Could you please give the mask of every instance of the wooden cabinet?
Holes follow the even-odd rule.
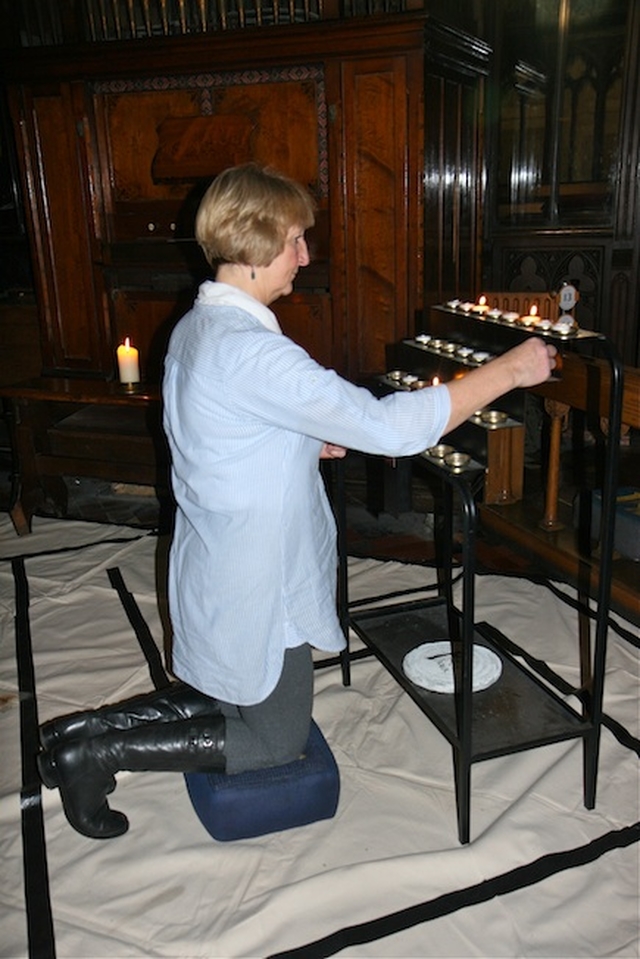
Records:
[[[411,15],[334,21],[156,40],[84,44],[72,48],[28,49],[8,54],[5,68],[13,123],[18,140],[37,282],[45,374],[114,378],[116,346],[128,334],[140,350],[144,378],[157,383],[167,336],[209,270],[193,239],[193,215],[206,184],[224,167],[252,158],[279,167],[305,184],[317,200],[318,222],[309,237],[313,260],[297,279],[295,295],[276,306],[286,329],[324,363],[355,379],[385,369],[385,347],[414,331],[414,314],[423,307],[424,52],[437,46],[438,29],[431,17]],[[430,136],[447,127],[447,100],[428,103]],[[442,69],[434,55],[429,75]],[[457,236],[472,247],[476,237]]]

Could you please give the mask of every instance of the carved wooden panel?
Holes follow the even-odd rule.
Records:
[[[385,348],[403,335],[407,327],[407,259],[409,238],[407,178],[408,165],[407,64],[405,56],[344,63],[341,82],[346,93],[343,101],[345,202],[346,206],[347,288],[346,312],[348,349],[351,375],[366,375],[385,369]]]
[[[563,283],[571,283],[579,292],[580,296],[575,311],[576,320],[582,328],[609,333],[607,320],[602,311],[603,293],[602,282],[604,265],[606,260],[605,244],[567,245],[565,240],[547,241],[548,246],[540,245],[532,240],[514,242],[513,238],[505,238],[496,243],[494,248],[496,268],[494,274],[501,282],[502,288],[517,292],[558,291]]]
[[[327,197],[328,185],[326,146],[326,112],[322,69],[303,65],[296,68],[242,71],[95,83],[93,88],[99,128],[101,156],[109,161],[102,168],[111,242],[131,238],[133,229],[141,230],[137,235],[155,238],[179,235],[182,221],[185,230],[192,229],[192,220],[201,192],[214,176],[226,167],[250,160],[272,165],[305,184],[317,198]],[[141,221],[135,208],[153,203],[160,215]]]
[[[84,369],[104,370],[107,359],[104,303],[101,294],[101,285],[94,275],[94,212],[87,172],[86,153],[90,131],[84,120],[83,86],[63,83],[38,89],[23,100],[17,95],[12,96],[13,112],[23,135],[21,155],[28,199],[27,208],[33,242],[32,246],[41,317],[44,334],[42,348],[44,367],[51,371],[70,371]]]
[[[151,172],[154,182],[187,182],[215,176],[227,167],[245,162],[252,158],[252,135],[256,126],[249,115],[228,115],[169,117],[161,123],[157,130],[158,146],[151,164]]]

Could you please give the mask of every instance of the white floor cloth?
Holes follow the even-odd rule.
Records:
[[[208,836],[192,809],[181,774],[121,773],[111,803],[130,817],[130,832],[112,841],[95,841],[80,836],[66,823],[57,791],[42,791],[56,948],[58,957],[266,957],[491,878],[550,853],[571,849],[639,820],[639,758],[603,729],[596,810],[585,810],[582,797],[582,744],[576,739],[473,765],[470,844],[458,844],[451,747],[374,658],[353,663],[351,687],[344,688],[338,667],[316,672],[315,717],[339,762],[342,794],[335,819],[246,841],[219,844]],[[163,541],[132,529],[35,518],[31,537],[17,539],[7,516],[0,518],[0,710],[2,725],[0,776],[0,955],[14,959],[28,955],[23,879],[20,798],[19,702],[15,660],[14,585],[9,557],[24,553],[30,590],[30,614],[40,722],[77,708],[98,706],[151,688],[147,665],[106,570],[118,566],[160,647],[164,643]],[[639,846],[635,843],[531,886],[335,953],[355,957],[594,957],[639,955]],[[573,682],[577,680],[577,614],[544,587],[505,577],[478,577],[476,618],[487,620]],[[638,649],[610,631],[604,710],[638,738],[640,677]],[[351,599],[433,582],[433,571],[397,563],[349,560]]]

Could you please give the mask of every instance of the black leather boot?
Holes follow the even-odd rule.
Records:
[[[202,771],[225,771],[225,720],[223,715],[196,717],[175,722],[150,723],[122,731],[111,732],[88,739],[65,740],[51,751],[40,754],[38,764],[42,780],[48,787],[59,786],[64,810],[70,824],[80,833],[91,838],[111,838],[127,831],[129,822],[124,814],[110,809],[106,797],[115,787],[115,774],[118,770],[191,772]]]
[[[128,829],[128,819],[123,813],[110,809],[105,797],[115,789],[116,783],[114,775],[101,772],[99,775],[87,776],[83,758],[92,740],[69,740],[56,748],[55,753],[62,751],[64,755],[64,785],[60,790],[64,810],[70,824],[80,833],[91,838],[111,838],[124,834]],[[37,759],[40,776],[47,787],[53,788],[59,785],[59,774],[57,764],[51,757],[55,754],[47,752],[39,755]]]
[[[50,751],[64,739],[93,737],[114,730],[125,730],[147,722],[171,722],[204,714],[215,715],[220,711],[216,700],[181,682],[175,682],[167,687],[134,697],[93,710],[81,711],[49,721],[40,727],[40,740],[44,749]]]

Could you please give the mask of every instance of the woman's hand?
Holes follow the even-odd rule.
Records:
[[[525,388],[534,386],[546,380],[556,366],[557,349],[553,344],[545,343],[540,337],[533,337],[520,344],[503,355],[503,361],[509,365],[514,379],[514,388]]]
[[[320,453],[320,459],[330,459],[343,458],[347,452],[346,448],[335,444],[328,443],[324,443]]]
[[[452,380],[447,383],[451,399],[451,415],[444,434],[461,424],[476,410],[492,403],[513,389],[532,387],[548,379],[556,365],[557,350],[555,346],[544,341],[539,337],[531,337],[520,344],[460,378]]]

